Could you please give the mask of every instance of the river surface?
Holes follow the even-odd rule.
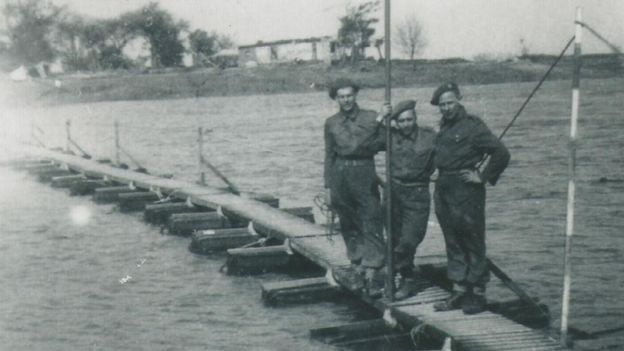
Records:
[[[159,234],[158,228],[144,223],[140,214],[121,214],[110,205],[97,205],[84,197],[73,197],[35,181],[25,174],[0,167],[0,350],[327,350],[333,348],[310,339],[308,329],[351,322],[363,317],[359,306],[331,302],[278,308],[266,308],[261,304],[260,282],[288,278],[281,274],[234,278],[219,273],[224,256],[196,256],[187,250],[189,239]],[[204,152],[207,158],[242,189],[269,193],[280,198],[282,207],[311,206],[314,196],[322,190],[323,122],[337,108],[325,93],[317,93],[147,101],[121,101],[44,107],[11,104],[3,108],[2,146],[30,140],[32,130],[48,146],[65,146],[65,120],[71,119],[71,135],[82,148],[97,156],[114,157],[114,121],[119,121],[121,145],[148,170],[191,182],[198,180],[197,151],[197,127],[207,129]],[[513,159],[496,187],[488,188],[487,229],[489,256],[516,281],[551,308],[553,329],[558,329],[560,320],[567,186],[570,82],[547,82],[504,138]],[[618,79],[584,81],[582,86],[577,159],[577,187],[570,325],[599,335],[597,340],[576,342],[576,350],[624,350],[624,139],[624,80]],[[531,90],[535,83],[464,86],[464,102],[468,110],[482,117],[496,134],[500,133]],[[435,127],[440,116],[428,102],[433,89],[393,89],[393,99],[417,98],[420,124]],[[376,110],[383,98],[383,90],[363,90],[360,94],[360,105]],[[500,282],[493,280],[489,294],[493,298],[510,298]],[[222,186],[217,178],[208,176],[210,185]],[[316,210],[317,221],[325,221]]]

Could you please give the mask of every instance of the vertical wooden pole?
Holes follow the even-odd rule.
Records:
[[[566,238],[565,247],[564,270],[562,305],[561,328],[561,342],[564,346],[568,344],[568,327],[569,307],[571,280],[571,262],[572,240],[574,229],[575,178],[575,164],[577,129],[577,124],[579,108],[579,96],[581,60],[581,42],[582,26],[580,23],[582,19],[582,10],[579,6],[576,10],[575,42],[574,55],[574,66],[572,90],[571,125],[569,147],[568,188],[567,214],[566,221]]]
[[[203,128],[199,126],[198,131],[198,158],[200,174],[200,179],[199,181],[201,185],[205,185],[206,184],[205,179],[204,164],[203,159],[204,161],[203,152]]]
[[[393,231],[392,216],[392,168],[391,170],[392,144],[391,121],[389,117],[386,120],[386,157],[385,161],[386,175],[385,193],[386,215],[386,232],[387,236],[386,251],[386,266],[387,272],[385,286],[385,295],[390,301],[394,301],[394,260],[393,253],[394,245],[392,231]],[[385,0],[384,19],[384,38],[385,60],[385,76],[386,80],[385,93],[385,99],[386,103],[391,103],[391,40],[390,36],[391,30],[391,26],[390,17],[391,13],[390,0]]]
[[[68,119],[65,124],[66,130],[66,152],[70,153],[70,142],[71,138],[70,129],[70,120]]]
[[[118,167],[120,164],[120,150],[119,131],[119,122],[115,120],[114,124],[115,142],[115,163]]]

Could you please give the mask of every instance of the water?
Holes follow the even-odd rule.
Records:
[[[309,339],[308,329],[357,320],[359,311],[355,306],[330,303],[295,306],[284,309],[264,308],[260,300],[260,282],[288,278],[277,275],[254,277],[228,277],[217,272],[225,258],[196,256],[187,251],[188,239],[160,235],[157,228],[144,224],[138,215],[119,214],[111,206],[95,205],[86,198],[73,198],[31,180],[26,175],[0,168],[2,183],[0,187],[0,273],[2,297],[0,304],[0,349],[13,350],[144,350],[202,350],[279,349],[325,350],[332,348]],[[93,155],[113,157],[113,121],[120,121],[122,145],[147,169],[189,181],[197,180],[197,126],[213,130],[205,136],[205,156],[242,189],[265,192],[280,197],[283,207],[310,206],[315,195],[322,190],[323,122],[336,108],[324,93],[151,101],[106,102],[41,108],[34,106],[6,107],[4,117],[9,122],[1,133],[5,138],[28,138],[32,120],[44,131],[38,135],[48,146],[65,146],[64,121],[70,117],[72,137]],[[488,189],[488,241],[490,257],[517,282],[552,308],[554,329],[559,325],[566,201],[570,97],[569,82],[547,82],[505,138],[513,159],[498,186]],[[623,277],[624,265],[623,211],[624,175],[624,83],[622,79],[583,81],[577,159],[577,194],[570,323],[589,332],[624,327]],[[464,87],[464,99],[467,109],[483,117],[495,134],[501,132],[534,85],[530,83]],[[436,126],[439,114],[427,103],[432,89],[394,89],[393,99],[417,98],[420,125]],[[597,340],[577,342],[577,350],[619,350],[624,348],[624,331],[603,335]],[[382,90],[363,90],[360,95],[361,106],[377,108],[384,95]],[[491,282],[490,297],[512,298],[499,281]],[[71,216],[72,211],[91,214],[86,224]],[[209,178],[211,185],[223,186],[216,177]]]

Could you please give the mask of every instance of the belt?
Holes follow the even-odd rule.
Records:
[[[348,166],[362,166],[367,165],[374,164],[374,160],[371,158],[355,158],[351,159],[343,158],[337,158],[335,163],[340,163],[341,165]]]
[[[393,177],[392,182],[402,186],[411,187],[429,187],[429,181],[414,181],[402,180],[394,178]]]
[[[449,170],[439,169],[439,175],[459,175],[466,171],[473,171],[476,169],[474,168],[466,168],[462,169],[453,169]]]

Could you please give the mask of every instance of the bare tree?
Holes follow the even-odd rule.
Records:
[[[396,26],[396,44],[404,54],[408,55],[411,61],[413,62],[415,56],[421,52],[427,44],[419,21],[414,14],[406,16],[405,19]]]

